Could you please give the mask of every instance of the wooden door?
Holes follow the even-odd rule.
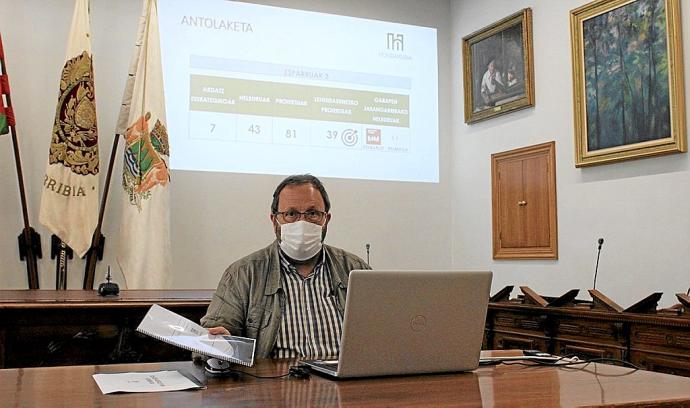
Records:
[[[493,259],[557,259],[556,187],[555,178],[555,141],[495,154],[492,157]]]

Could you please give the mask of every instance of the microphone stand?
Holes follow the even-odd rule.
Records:
[[[594,278],[593,287],[596,291],[596,281],[597,277],[599,260],[602,247],[604,241],[603,238],[599,238],[598,243],[598,249],[596,262]]]

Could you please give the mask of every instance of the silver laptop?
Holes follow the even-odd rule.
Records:
[[[476,369],[478,365],[492,277],[492,272],[438,271],[409,271],[355,270],[350,273],[341,341],[338,360],[316,360],[302,361],[315,371],[339,378],[464,371]]]

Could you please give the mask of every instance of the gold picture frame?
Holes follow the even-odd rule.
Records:
[[[535,106],[532,34],[532,12],[530,8],[526,8],[475,32],[463,38],[463,58],[465,123],[473,123],[518,110]]]
[[[687,151],[681,33],[680,0],[597,0],[571,11],[571,27],[576,167],[596,165],[653,156]]]

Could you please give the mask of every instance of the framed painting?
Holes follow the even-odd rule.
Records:
[[[571,34],[573,67],[575,142],[576,146],[576,167],[602,164],[625,160],[686,151],[686,139],[681,29],[680,0],[598,0],[571,11]]]
[[[534,106],[534,84],[532,42],[532,14],[530,8],[526,8],[463,38],[464,102],[466,123],[473,123],[517,110]]]

